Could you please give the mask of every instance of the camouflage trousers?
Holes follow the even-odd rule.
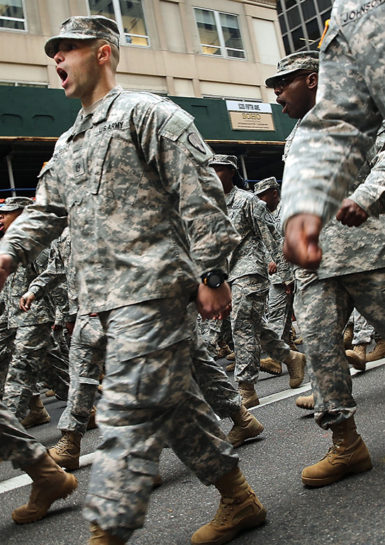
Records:
[[[213,409],[218,416],[222,418],[231,417],[239,412],[241,407],[241,398],[238,392],[234,387],[221,367],[209,354],[201,334],[197,319],[198,314],[194,303],[188,306],[188,318],[192,332],[191,354],[193,365],[193,375],[201,390],[205,399]]]
[[[375,331],[372,325],[355,309],[353,311],[353,338],[352,343],[353,345],[364,344],[369,344],[375,336]]]
[[[49,384],[62,399],[67,399],[69,381],[68,370],[68,360],[64,354],[61,358],[54,352],[60,349],[55,344],[52,329],[49,323],[19,327],[10,331],[14,341],[14,349],[4,389],[3,401],[10,411],[14,413],[19,420],[23,420],[27,413],[32,395],[37,391],[36,382],[47,378]],[[61,371],[60,376],[56,370],[59,366]]]
[[[62,431],[75,431],[83,435],[86,430],[90,413],[96,397],[100,374],[102,373],[105,359],[107,338],[98,316],[78,315],[76,319],[74,330],[72,335],[69,358],[70,384],[67,405],[60,418],[58,428]]]
[[[70,357],[70,386],[67,405],[60,418],[58,428],[62,431],[75,431],[83,435],[86,429],[90,412],[94,403],[100,374],[104,367],[106,344],[106,336],[100,322],[99,317],[86,316],[77,316],[71,342]],[[202,340],[200,331],[197,325],[197,312],[194,304],[189,304],[188,309],[188,317],[193,336],[198,336],[191,344],[191,355],[193,363],[193,375],[205,398],[217,415],[223,418],[230,417],[239,412],[241,405],[241,399],[237,391],[233,386],[220,366],[210,357]]]
[[[14,348],[14,342],[15,330],[7,328],[7,324],[0,324],[0,400],[3,398],[5,382],[7,377],[9,366],[11,361]]]
[[[46,453],[46,448],[35,440],[36,439],[29,435],[21,425],[15,415],[8,410],[2,402],[0,402],[0,458],[4,460],[12,460],[14,467],[20,467],[24,468],[38,461],[38,459]]]
[[[98,406],[97,422],[103,437],[92,466],[89,488],[84,507],[84,518],[126,541],[135,529],[143,526],[154,477],[158,472],[159,455],[166,442],[204,484],[212,484],[237,465],[238,459],[219,427],[214,413],[204,399],[192,374],[191,333],[186,316],[186,305],[176,298],[168,300],[158,300],[120,308],[99,314],[107,339],[107,346],[102,398]]]
[[[268,281],[258,275],[248,275],[235,280],[231,283],[232,297],[232,308],[230,319],[236,359],[234,378],[238,382],[256,383],[258,379],[260,363],[261,349],[278,361],[285,360],[289,354],[289,347],[267,323],[263,317],[265,311],[268,292]],[[211,320],[210,325],[211,334],[208,346],[209,353],[213,357],[213,348],[221,334],[221,329],[225,325],[220,321]]]
[[[25,467],[36,462],[42,456],[46,453],[46,449],[25,431],[14,414],[10,412],[2,402],[0,402],[0,458],[4,460],[12,460],[15,467]],[[0,377],[4,377],[4,382],[8,371],[8,367],[12,356],[13,332],[6,327],[0,327]]]
[[[295,271],[296,285],[294,308],[304,342],[304,347],[315,400],[315,419],[322,428],[326,429],[332,424],[338,423],[354,414],[356,410],[356,404],[352,394],[352,383],[343,343],[343,329],[354,307],[371,323],[382,336],[385,334],[385,320],[383,310],[385,306],[385,268],[374,271],[353,274],[321,280],[315,274],[300,270]]]
[[[293,307],[293,296],[287,294],[283,285],[279,284],[270,284],[268,297],[267,314],[266,319],[270,328],[276,332],[279,338],[283,339],[288,344],[290,343]]]

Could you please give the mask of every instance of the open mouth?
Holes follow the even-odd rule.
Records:
[[[282,109],[282,113],[286,113],[287,109],[287,103],[285,101],[277,99],[277,102],[281,105]]]
[[[4,224],[0,222],[0,232],[4,231]]]
[[[57,68],[57,73],[61,80],[63,85],[65,83],[68,77],[68,75],[66,71],[60,68]]]

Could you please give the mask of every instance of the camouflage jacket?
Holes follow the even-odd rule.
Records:
[[[379,218],[371,217],[359,227],[350,228],[343,225],[334,218],[326,224],[320,235],[320,244],[323,253],[321,263],[314,276],[321,279],[373,270],[385,267],[385,216],[380,214]],[[356,180],[350,180],[346,195],[356,201],[365,186],[365,182],[385,147],[385,122],[380,127],[374,146],[368,152],[366,161],[361,168]],[[295,131],[300,125],[296,124],[285,146],[285,155],[287,155],[294,137]]]
[[[85,115],[80,111],[73,127],[61,136],[56,145],[54,155],[40,173],[36,201],[13,223],[0,244],[0,253],[10,254],[16,261],[25,263],[33,258],[40,248],[59,236],[68,222],[70,228],[73,260],[77,274],[80,312],[99,312],[152,299],[194,295],[202,273],[215,268],[224,268],[227,256],[237,244],[238,236],[227,216],[222,187],[214,171],[207,166],[212,154],[196,129],[191,116],[167,99],[146,93],[125,92],[118,87],[111,90],[97,106],[93,114]]]
[[[73,268],[71,265],[71,244],[68,227],[66,228],[60,237],[51,243],[47,268],[37,277],[33,281],[29,286],[28,291],[34,294],[37,300],[50,292],[56,306],[56,316],[55,323],[63,324],[77,313],[77,294],[75,276]]]
[[[266,203],[262,201],[252,193],[234,187],[225,197],[229,216],[241,237],[239,244],[232,253],[229,259],[229,281],[247,275],[257,274],[267,279],[266,249],[268,250],[286,280],[287,276],[286,271],[288,265],[284,259],[280,247],[282,239],[275,226],[275,222],[267,208]]]
[[[44,323],[54,323],[54,318],[55,314],[52,299],[45,297],[31,307],[27,313],[19,309],[19,301],[21,297],[28,289],[28,287],[34,278],[40,274],[47,266],[49,250],[45,248],[38,256],[35,261],[25,266],[20,265],[15,272],[10,275],[7,280],[3,290],[3,294],[5,306],[4,318],[7,322],[9,328],[13,328]]]
[[[269,275],[269,279],[270,283],[276,285],[281,284],[285,282],[293,282],[292,269],[292,265],[286,261],[282,254],[282,258],[284,266],[284,274],[277,272],[273,275]],[[280,203],[275,211],[270,214],[275,223],[275,227],[278,234],[281,234],[282,230],[281,225],[281,203]],[[267,265],[274,260],[271,255],[270,252],[266,251],[266,257],[265,257]],[[282,252],[283,245],[283,238],[281,237],[280,244],[280,248]]]
[[[360,0],[334,0],[330,25],[321,47],[319,79],[316,105],[302,120],[286,162],[283,183],[282,199],[283,207],[282,222],[286,222],[289,217],[299,213],[312,213],[322,217],[324,224],[333,216],[347,192],[350,180],[355,179],[385,115],[385,94],[383,90],[383,76],[385,68],[385,2],[381,0],[368,1]],[[373,216],[385,210],[384,199],[385,178],[384,174],[385,152],[366,179],[365,185],[356,196],[358,204]]]

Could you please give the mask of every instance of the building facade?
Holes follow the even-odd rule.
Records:
[[[293,53],[299,51],[313,50],[317,49],[320,39],[323,33],[325,22],[330,16],[333,0],[279,0],[277,7],[284,46],[287,54]]]
[[[10,187],[20,188],[29,184],[28,177],[35,178],[42,161],[50,157],[56,137],[72,123],[80,104],[65,99],[53,60],[44,55],[44,45],[48,37],[57,34],[62,22],[70,16],[97,14],[116,19],[121,35],[121,55],[117,76],[118,82],[125,90],[144,90],[167,96],[179,103],[194,115],[199,129],[215,151],[234,153],[240,156],[244,173],[249,178],[259,178],[271,173],[264,160],[265,156],[278,177],[282,169],[280,158],[284,139],[291,127],[270,104],[275,102],[274,93],[264,85],[264,80],[275,72],[277,62],[285,53],[279,25],[276,1],[270,0],[13,0],[0,3],[0,90],[4,98],[0,107],[0,173],[8,178]],[[210,137],[201,129],[211,114]],[[215,120],[215,110],[224,118]],[[212,121],[218,130],[212,133]],[[64,106],[64,102],[72,102],[71,106]]]

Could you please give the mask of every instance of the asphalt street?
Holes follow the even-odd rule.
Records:
[[[385,360],[378,360],[364,373],[356,373],[353,378],[353,388],[358,407],[356,419],[358,428],[370,450],[374,468],[369,472],[347,478],[330,486],[318,489],[304,488],[300,478],[302,468],[320,459],[330,447],[330,433],[322,430],[315,425],[312,413],[295,407],[295,397],[309,386],[307,376],[302,389],[292,390],[288,387],[288,376],[286,370],[279,378],[261,372],[258,388],[261,404],[252,411],[266,428],[260,437],[237,449],[241,462],[241,467],[268,512],[266,524],[233,540],[234,545],[331,545],[385,545]],[[83,466],[76,473],[80,487],[70,498],[54,503],[47,518],[32,524],[17,527],[10,518],[12,510],[26,501],[30,490],[21,472],[12,468],[9,462],[0,463],[0,545],[86,545],[89,536],[88,525],[82,518],[81,511],[86,493],[92,455],[98,443],[99,435],[98,429],[86,433],[82,444]],[[192,532],[211,519],[217,508],[219,495],[214,487],[205,487],[197,479],[176,457],[170,450],[166,449],[161,456],[160,470],[164,483],[152,496],[145,528],[136,532],[130,542],[135,545],[189,545]],[[44,402],[52,418],[52,423],[33,428],[31,432],[46,446],[52,446],[60,436],[56,425],[65,403],[46,398]],[[231,428],[230,421],[221,423],[226,432]]]

